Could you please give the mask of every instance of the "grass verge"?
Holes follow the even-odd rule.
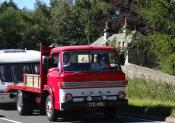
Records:
[[[129,79],[129,83],[127,91],[129,101],[129,105],[127,110],[130,112],[140,113],[145,114],[149,114],[159,116],[167,116],[171,114],[175,114],[175,86],[173,86],[164,82],[159,82],[151,80],[139,79],[135,78],[137,79]]]

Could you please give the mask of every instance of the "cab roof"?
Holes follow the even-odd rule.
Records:
[[[86,45],[80,46],[81,45],[77,46],[63,46],[54,48],[50,51],[53,53],[55,52],[66,51],[70,51],[75,50],[73,51],[78,50],[113,50],[115,49],[109,46],[84,46]]]

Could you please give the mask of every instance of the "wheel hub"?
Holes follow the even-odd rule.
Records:
[[[21,107],[22,103],[22,101],[21,103],[22,99],[21,95],[18,96],[17,107],[18,111],[21,111]]]
[[[47,103],[46,110],[48,116],[51,116],[52,114],[52,105],[50,99]]]

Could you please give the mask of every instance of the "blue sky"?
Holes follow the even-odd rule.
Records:
[[[20,9],[23,9],[24,7],[30,10],[34,10],[35,8],[35,4],[36,0],[13,0],[17,5]],[[51,0],[39,0],[47,4],[48,6],[50,2],[50,1]],[[7,0],[0,0],[0,4],[5,1],[9,1]]]

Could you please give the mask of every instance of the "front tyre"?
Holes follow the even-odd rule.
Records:
[[[46,99],[46,106],[45,104],[46,107],[45,108],[47,117],[49,121],[56,121],[58,117],[58,112],[55,110],[54,109],[53,104],[51,98],[51,97],[49,94],[48,97]]]

